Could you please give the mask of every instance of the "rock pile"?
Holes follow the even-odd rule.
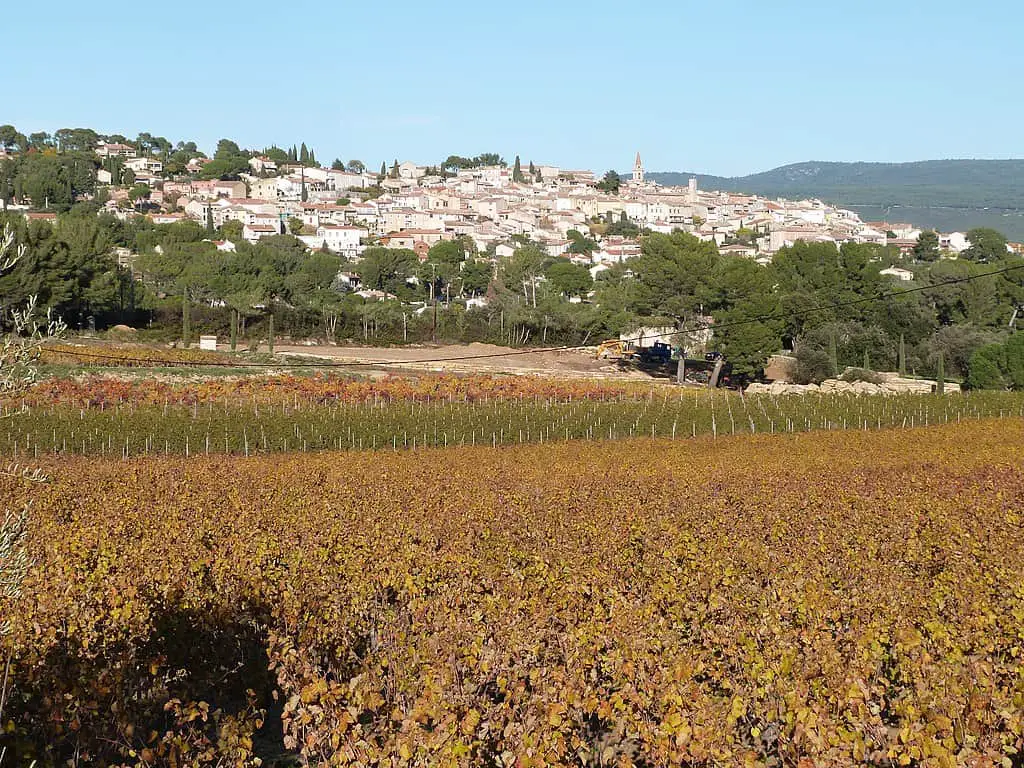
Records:
[[[849,382],[838,379],[827,379],[819,385],[815,384],[802,385],[779,382],[769,384],[753,383],[745,390],[747,394],[791,395],[820,394],[888,395],[912,393],[917,394],[927,394],[933,392],[937,382],[930,380],[901,378],[897,375],[879,374],[882,382],[878,384],[862,381]],[[945,389],[946,394],[960,391],[959,384],[946,382]]]

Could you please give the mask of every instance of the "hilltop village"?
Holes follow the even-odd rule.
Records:
[[[503,162],[448,171],[411,162],[397,162],[383,174],[368,173],[359,162],[344,168],[312,167],[297,163],[279,163],[264,155],[248,159],[248,170],[233,180],[195,178],[212,159],[195,158],[188,163],[186,177],[167,178],[160,159],[139,154],[133,145],[100,143],[95,151],[102,159],[119,158],[133,174],[132,187],[146,186],[146,195],[129,201],[129,187],[114,188],[106,206],[121,217],[145,210],[154,223],[167,224],[187,218],[218,229],[230,220],[242,224],[242,237],[250,242],[285,233],[295,234],[311,249],[326,249],[354,260],[369,245],[413,250],[424,260],[431,245],[463,236],[470,238],[479,252],[511,256],[513,237],[528,237],[553,257],[565,256],[595,272],[639,254],[639,241],[625,234],[598,237],[599,248],[586,254],[573,253],[571,233],[590,233],[590,224],[628,222],[651,232],[669,233],[680,230],[717,244],[720,252],[767,262],[777,251],[798,241],[814,242],[894,244],[905,249],[913,248],[920,231],[907,224],[865,223],[854,212],[815,200],[772,200],[754,196],[698,189],[695,178],[685,187],[664,187],[647,180],[639,153],[630,178],[621,180],[612,172],[599,181],[591,171],[565,169],[549,165],[510,166]],[[941,235],[941,248],[956,253],[969,247],[964,232]],[[110,170],[99,170],[98,183],[113,183]]]
[[[564,168],[486,153],[473,157],[451,156],[434,166],[396,160],[373,171],[358,159],[322,165],[309,148],[249,150],[223,138],[210,158],[194,145],[144,134],[133,140],[77,128],[27,136],[0,125],[0,215],[30,256],[0,282],[0,295],[16,300],[37,290],[40,302],[83,333],[127,325],[154,340],[188,342],[197,332],[241,339],[249,346],[273,336],[365,345],[480,342],[513,347],[563,345],[583,347],[615,339],[643,346],[662,340],[691,354],[722,353],[747,381],[763,376],[770,357],[788,351],[807,363],[797,379],[819,381],[850,366],[935,374],[943,360],[952,376],[967,378],[972,356],[988,349],[995,362],[978,386],[998,386],[1012,376],[999,351],[1024,311],[1024,288],[1017,277],[1022,248],[992,229],[939,233],[896,222],[863,222],[854,211],[818,199],[792,200],[700,189],[696,178],[684,186],[663,186],[649,178],[638,152],[629,174]],[[808,316],[807,306],[837,307]]]

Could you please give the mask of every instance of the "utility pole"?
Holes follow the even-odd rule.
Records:
[[[1019,317],[1024,317],[1024,304],[1015,306],[1008,326],[1011,330],[1016,331],[1017,321]]]
[[[189,347],[191,331],[190,314],[190,303],[188,295],[188,287],[184,288],[182,300],[182,339],[183,347],[187,349]]]
[[[432,295],[433,311],[432,338],[432,342],[436,344],[437,314],[436,265],[431,263],[432,269],[431,294]]]

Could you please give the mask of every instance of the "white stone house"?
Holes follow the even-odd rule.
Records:
[[[914,275],[912,271],[897,267],[890,267],[886,269],[880,270],[879,274],[893,277],[901,281],[908,282],[914,280]]]
[[[138,157],[129,159],[124,163],[125,167],[130,168],[134,173],[145,172],[156,174],[163,172],[163,162],[157,159],[148,157]]]
[[[350,258],[358,256],[361,251],[361,240],[369,235],[366,230],[358,227],[344,225],[322,224],[317,229],[316,237],[331,251]]]
[[[280,234],[280,228],[267,225],[247,224],[243,226],[243,231],[242,235],[245,240],[251,243],[256,243],[262,238]]]
[[[96,147],[95,152],[100,158],[116,157],[135,158],[138,152],[132,147],[128,145],[119,143],[107,143],[101,142]]]

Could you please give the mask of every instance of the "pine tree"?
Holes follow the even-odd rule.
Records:
[[[519,155],[516,155],[513,168],[512,181],[515,183],[522,183],[524,179],[521,167],[521,163]]]
[[[299,163],[305,164],[309,162],[309,153],[306,144],[302,142],[299,152]]]

